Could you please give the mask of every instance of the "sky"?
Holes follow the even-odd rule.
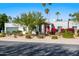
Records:
[[[51,22],[55,20],[56,18],[56,12],[60,12],[59,19],[63,19],[65,21],[69,19],[70,18],[69,15],[71,13],[79,12],[79,3],[52,3],[52,5],[51,6],[47,5],[45,6],[47,7],[44,7],[40,4],[42,3],[0,3],[0,13],[5,13],[9,16],[14,17],[18,16],[23,13],[34,12],[32,11],[37,12],[38,12],[38,11],[42,13],[43,16],[51,21]],[[45,8],[49,8],[50,10],[48,15],[46,14],[45,13]]]

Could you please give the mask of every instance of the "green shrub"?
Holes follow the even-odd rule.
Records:
[[[18,29],[17,34],[19,36],[23,36],[23,35],[22,31],[19,31]]]
[[[55,34],[54,36],[53,34],[52,39],[58,39],[58,38]]]
[[[74,38],[74,33],[73,33],[69,31],[64,31],[66,32],[62,33],[62,36],[65,38]]]
[[[16,31],[13,31],[12,34],[19,36],[23,36],[23,35],[22,31],[18,31],[20,30]]]

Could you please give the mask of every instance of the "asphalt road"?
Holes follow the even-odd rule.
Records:
[[[27,42],[29,43],[19,42],[8,42],[0,41],[0,56],[78,56],[79,54],[79,45],[75,45],[61,44],[54,44],[52,43],[53,44],[39,43],[35,43],[29,42],[31,43]]]

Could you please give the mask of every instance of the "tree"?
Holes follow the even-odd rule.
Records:
[[[69,16],[72,17],[72,14],[70,12]]]
[[[52,3],[48,3],[49,6],[45,9],[45,13],[47,14],[47,17],[51,17],[49,16],[48,16],[50,9],[48,7],[52,5]],[[41,5],[45,7],[46,7],[47,3],[43,4]],[[46,20],[49,21],[49,18]],[[46,25],[45,28],[47,27]],[[45,32],[46,34],[46,29]]]
[[[79,22],[79,12],[77,12],[73,14],[73,20],[77,22]]]
[[[46,8],[45,11],[46,14],[48,14],[50,10],[49,8]],[[42,3],[42,7],[43,5],[45,7],[47,3]],[[52,3],[48,3],[48,5],[52,5]]]
[[[77,13],[74,13],[71,15],[72,17],[71,21],[72,20],[75,22],[77,23],[75,24],[79,23],[79,12],[75,12]],[[75,29],[75,35],[77,35],[77,28],[73,28]]]
[[[48,4],[48,5],[52,5],[52,3],[42,3],[43,8],[44,7]]]
[[[42,3],[42,6],[45,7],[46,5],[46,3]]]
[[[10,16],[8,16],[8,21],[11,22],[12,22],[12,17]]]
[[[69,21],[70,21],[73,16],[70,12],[69,16],[72,17],[69,19],[68,20],[68,29],[69,27]]]
[[[60,12],[56,12],[57,17],[57,21],[60,14]]]
[[[38,13],[33,12],[31,13],[29,12],[28,14],[24,13],[20,15],[22,16],[14,18],[15,20],[12,22],[18,23],[27,27],[28,27],[29,31],[29,33],[30,35],[35,28],[37,24],[37,26],[44,24],[42,23],[45,21],[41,13],[37,12]]]
[[[50,5],[52,5],[52,3],[47,3]]]
[[[48,14],[49,13],[49,9],[47,9],[49,8],[45,9],[45,13]]]
[[[0,15],[0,29],[4,31],[4,26],[5,28],[4,24],[7,22],[9,22],[8,17],[5,13],[1,14]]]

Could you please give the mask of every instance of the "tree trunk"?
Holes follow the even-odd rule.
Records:
[[[76,37],[78,33],[77,32],[77,28],[75,28],[75,35]],[[76,22],[77,23],[77,19]],[[78,24],[76,24],[76,25],[77,25]]]
[[[57,22],[58,20],[58,14],[57,16]]]
[[[69,19],[68,21],[68,29],[69,27]]]

